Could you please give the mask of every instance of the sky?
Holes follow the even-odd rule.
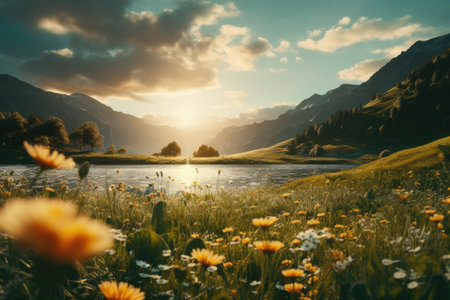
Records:
[[[432,0],[427,1],[343,0],[278,0],[190,1],[156,0],[0,0],[0,73],[7,73],[47,90],[68,94],[79,92],[87,94],[120,111],[145,118],[149,123],[182,127],[208,126],[212,122],[238,125],[273,118],[315,93],[322,94],[344,83],[358,84],[366,80],[378,69],[418,40],[424,40],[450,32],[450,1]]]

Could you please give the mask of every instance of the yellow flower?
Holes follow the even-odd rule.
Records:
[[[344,226],[340,224],[336,224],[334,227],[334,229],[340,229],[344,228]]]
[[[291,194],[289,193],[284,193],[280,195],[280,197],[285,198],[287,198],[291,196]]]
[[[199,238],[200,235],[197,233],[193,233],[192,235],[191,233],[191,238],[196,239],[194,238]]]
[[[292,203],[296,205],[300,204],[300,201],[297,200]]]
[[[283,265],[291,265],[292,264],[292,260],[287,259],[285,260],[284,260],[280,263]]]
[[[298,215],[305,215],[308,213],[305,211],[300,211],[299,210]]]
[[[221,255],[218,255],[211,251],[206,249],[197,249],[199,248],[192,250],[191,256],[201,264],[205,266],[215,266],[221,263],[225,257]]]
[[[281,249],[284,245],[284,244],[278,241],[256,241],[252,244],[259,250],[265,253],[274,253]]]
[[[45,189],[46,191],[52,193],[56,191],[54,189],[50,187],[46,187]]]
[[[227,228],[223,229],[223,233],[231,233],[235,230],[234,229],[233,227],[225,227]]]
[[[252,224],[255,226],[260,227],[269,227],[275,223],[278,219],[276,217],[270,216],[269,217],[261,218],[255,218],[252,220]]]
[[[384,219],[380,221],[380,224],[383,224],[388,223],[388,220],[386,219]]]
[[[56,150],[51,153],[49,148],[41,145],[30,145],[25,140],[24,145],[26,150],[36,163],[40,166],[41,170],[56,169],[70,169],[76,166],[72,158],[65,158],[64,154],[59,154]]]
[[[312,219],[307,221],[307,225],[312,226],[314,226],[320,224],[320,221],[318,220]]]
[[[284,287],[287,292],[292,293],[300,293],[304,286],[302,285],[304,284],[296,283],[292,283],[288,284],[285,284]]]
[[[216,241],[218,243],[225,241],[224,240],[224,238],[217,238]]]
[[[442,202],[446,204],[450,204],[450,197],[446,197],[448,198],[442,200]]]
[[[429,217],[429,219],[430,221],[438,223],[439,222],[443,220],[444,216],[440,214],[434,214],[433,216]]]
[[[108,300],[141,300],[145,299],[145,294],[140,289],[126,283],[122,282],[118,283],[114,281],[103,281],[99,286],[102,293]]]
[[[295,239],[290,243],[293,245],[297,245],[301,244],[301,241],[299,239]]]
[[[436,211],[432,209],[429,209],[425,210],[425,213],[429,215],[432,215],[436,213]]]
[[[332,250],[331,252],[331,256],[334,261],[343,261],[344,257],[344,255],[342,251],[336,250]]]
[[[233,263],[231,262],[227,262],[223,264],[224,268],[229,268],[233,266]]]
[[[290,216],[290,213],[288,212],[286,212],[281,215],[282,217],[286,217]]]
[[[232,238],[232,242],[239,242],[240,238],[240,236],[233,236]]]
[[[295,225],[301,223],[301,221],[296,219],[294,220],[293,221],[292,219],[291,224]]]
[[[101,252],[108,248],[112,241],[112,237],[107,226],[100,222],[84,216],[78,216],[76,207],[70,203],[59,200],[54,200],[43,198],[36,198],[34,199],[19,199],[13,200],[7,203],[0,212],[0,230],[1,230],[17,238],[19,243],[25,247],[32,250],[39,255],[43,256],[52,261],[59,263],[73,263],[86,260],[91,256]]]
[[[284,277],[291,278],[296,278],[300,277],[304,274],[303,270],[299,269],[286,269],[288,270],[284,270],[281,272]]]
[[[411,195],[410,193],[406,192],[400,192],[402,193],[397,193],[397,195],[400,199],[404,200],[408,199]]]
[[[241,241],[243,245],[246,245],[250,243],[250,238],[243,238]]]
[[[325,213],[321,213],[317,214],[317,217],[324,217],[325,215]]]

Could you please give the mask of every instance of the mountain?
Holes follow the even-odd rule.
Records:
[[[26,118],[32,113],[45,119],[50,116],[55,116],[63,120],[68,132],[80,126],[83,122],[92,121],[98,125],[100,132],[104,137],[103,146],[113,144],[119,147],[125,146],[130,153],[138,153],[149,154],[157,152],[170,141],[178,136],[175,128],[163,126],[151,126],[141,119],[128,114],[115,111],[108,106],[86,95],[77,93],[71,95],[67,95],[44,91],[14,77],[5,74],[0,76],[0,111],[4,113],[17,111]]]
[[[308,126],[325,121],[336,111],[366,104],[377,94],[383,93],[398,83],[406,79],[409,73],[436,55],[440,54],[450,47],[450,33],[442,36],[425,41],[419,41],[415,43],[406,51],[394,58],[374,74],[365,82],[359,85],[344,84],[322,95],[315,94],[301,102],[296,108],[281,115],[276,119],[242,126],[232,126],[223,129],[210,143],[215,145],[221,153],[236,153],[269,146],[293,137],[297,133],[303,132]]]
[[[450,47],[448,50],[411,72],[407,78],[385,93],[377,97],[361,108],[355,108],[336,112],[325,122],[308,127],[302,134],[294,139],[298,154],[304,154],[309,153],[313,147],[321,146],[324,155],[328,155],[327,150],[346,145],[358,150],[359,154],[366,152],[376,153],[383,149],[390,148],[399,148],[426,143],[436,139],[448,136],[450,132]]]

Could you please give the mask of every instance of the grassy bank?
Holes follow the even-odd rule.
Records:
[[[77,206],[81,214],[100,220],[114,229],[115,241],[108,251],[94,256],[83,264],[62,270],[67,278],[58,286],[71,299],[102,299],[98,284],[106,279],[127,282],[144,291],[148,299],[159,299],[195,297],[199,299],[350,299],[432,299],[444,299],[449,293],[450,263],[449,248],[450,173],[438,149],[439,144],[450,145],[450,137],[418,148],[402,151],[384,159],[361,166],[353,170],[301,179],[281,188],[261,183],[258,187],[242,190],[235,189],[223,190],[212,187],[195,185],[181,194],[173,195],[159,194],[141,195],[139,191],[126,192],[126,187],[117,182],[104,191],[98,191],[82,184],[80,190],[68,190],[63,183],[46,190],[25,190],[19,184],[19,179],[14,179],[17,185],[1,185],[1,204],[12,202],[14,197],[28,197],[35,195],[58,197]],[[0,237],[0,295],[10,299],[27,299],[27,294],[34,294],[40,289],[36,271],[42,262],[31,252],[17,252],[16,241],[5,235]],[[224,258],[214,267],[203,265],[191,257],[192,249],[205,247]],[[252,218],[277,217],[272,226],[262,227],[252,225]],[[263,252],[259,241],[266,240],[282,243]],[[43,271],[46,276],[54,269]]]

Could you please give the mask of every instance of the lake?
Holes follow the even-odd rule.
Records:
[[[109,185],[123,182],[131,186],[144,188],[152,182],[155,187],[164,186],[170,193],[180,190],[189,189],[193,182],[203,185],[211,185],[211,189],[217,186],[227,188],[238,188],[253,187],[270,183],[281,185],[293,180],[303,177],[328,172],[333,172],[353,168],[357,166],[352,164],[275,164],[247,165],[172,165],[92,165],[87,180],[96,184],[100,189],[104,188],[107,180]],[[66,180],[71,188],[76,187],[78,182],[77,168],[69,170],[52,170],[44,172],[37,184],[42,185],[44,180],[48,181],[46,186],[55,187],[62,180]],[[33,178],[38,168],[34,165],[0,165],[0,171],[2,179],[9,176],[15,178],[22,176]],[[9,174],[14,170],[13,176]]]

